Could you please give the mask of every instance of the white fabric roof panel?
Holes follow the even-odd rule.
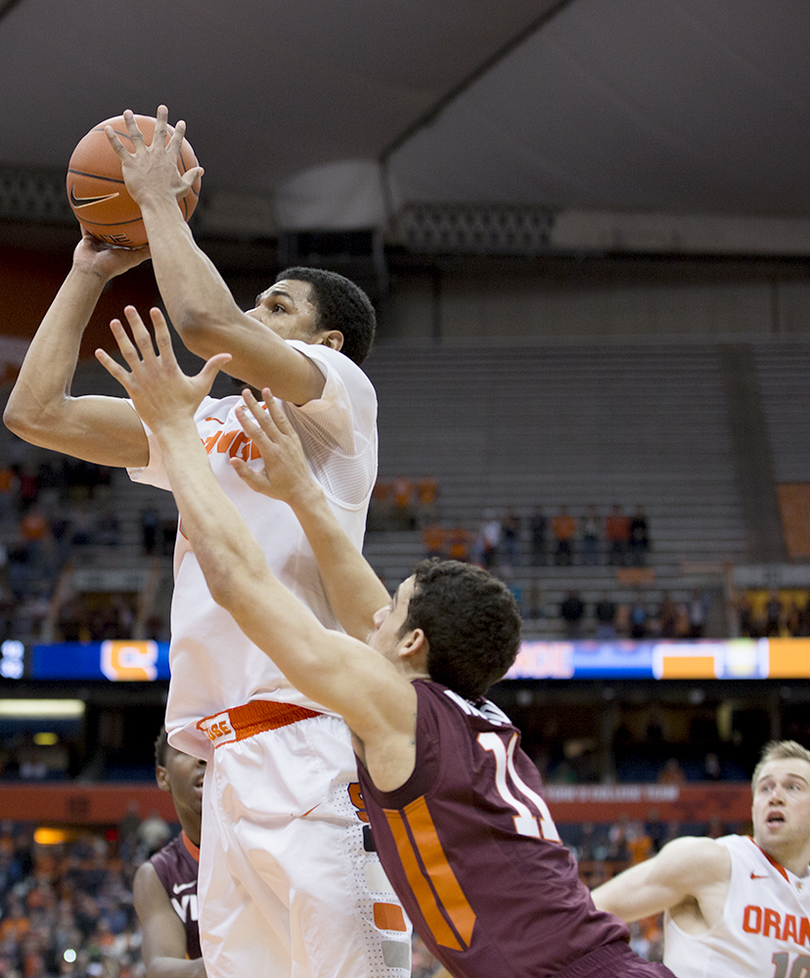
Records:
[[[375,165],[383,162],[389,202],[534,204],[599,211],[810,218],[807,166],[810,149],[810,2],[801,0],[314,0],[0,0],[0,77],[5,95],[0,128],[0,164],[64,168],[74,144],[93,124],[128,107],[147,114],[166,101],[171,119],[186,118],[189,138],[206,170],[203,198],[279,199],[275,212],[285,226],[311,226],[313,219],[344,228],[352,224],[352,199],[317,202],[310,191],[322,173],[323,195],[354,194],[358,215],[376,209],[380,193]],[[299,191],[307,213],[294,209]]]

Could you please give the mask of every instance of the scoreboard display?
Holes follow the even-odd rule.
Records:
[[[19,642],[7,641],[0,644],[0,677],[8,679],[83,681],[95,680],[149,682],[169,679],[169,643],[147,640],[137,641],[111,640],[101,642],[81,643],[73,642],[35,645],[26,647]]]
[[[757,639],[742,638],[723,640],[708,639],[676,641],[670,640],[591,642],[523,642],[516,661],[505,679],[713,680],[718,679],[742,680],[787,679],[810,678],[810,639]]]
[[[763,639],[748,639],[673,641],[638,641],[522,642],[516,662],[504,678],[519,680],[559,680],[594,679],[621,680],[810,679],[810,639]],[[119,640],[90,643],[65,643],[25,645],[17,641],[8,640],[0,644],[0,679],[15,680],[150,682],[170,679],[168,642]]]

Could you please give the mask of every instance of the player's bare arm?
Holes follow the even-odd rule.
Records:
[[[226,350],[232,358],[225,371],[257,389],[269,384],[278,396],[299,406],[321,395],[325,378],[313,363],[261,322],[240,310],[219,272],[197,244],[176,203],[188,191],[203,169],[195,167],[181,176],[176,165],[186,127],[180,120],[167,144],[169,111],[162,105],[157,108],[155,130],[151,144],[147,146],[130,109],[123,113],[134,150],[131,154],[110,128],[107,135],[121,161],[125,184],[141,210],[150,245],[155,277],[172,323],[187,348],[204,359]]]
[[[670,910],[678,923],[689,932],[696,933],[711,927],[720,917],[728,890],[731,871],[730,857],[726,848],[709,838],[685,837],[671,841],[654,857],[627,870],[592,891],[592,899],[598,908],[615,914],[628,922]]]
[[[85,232],[74,252],[72,267],[33,338],[4,412],[4,422],[11,431],[30,443],[102,465],[135,467],[148,464],[149,452],[147,437],[135,412],[123,399],[97,396],[72,397],[70,390],[78,359],[82,337],[103,288],[114,277],[135,266],[149,256],[148,249],[128,250],[104,245]]]
[[[287,503],[294,511],[314,552],[329,602],[338,620],[347,633],[363,641],[374,627],[374,613],[389,601],[390,596],[377,575],[359,551],[354,547],[330,509],[322,489],[311,475],[298,435],[268,389],[263,390],[264,406],[260,405],[248,389],[242,393],[247,406],[237,409],[237,414],[245,432],[260,451],[265,466],[258,471],[239,458],[232,459],[231,464],[240,477],[254,490]]]
[[[186,956],[186,937],[184,925],[172,906],[168,895],[151,863],[147,861],[139,866],[135,874],[133,885],[133,897],[135,909],[141,925],[142,939],[141,953],[146,969],[146,978],[205,978],[206,974],[202,958],[190,960]]]
[[[365,749],[371,773],[384,791],[399,786],[413,769],[416,694],[408,680],[380,653],[348,635],[327,630],[304,605],[287,590],[272,573],[255,538],[214,477],[193,421],[193,413],[228,354],[219,354],[207,362],[197,376],[187,377],[176,364],[166,321],[158,309],[150,311],[158,351],[135,309],[127,306],[126,315],[132,334],[132,341],[119,321],[110,324],[129,371],[98,350],[97,358],[126,389],[140,415],[158,439],[186,534],[214,599],[231,614],[248,637],[274,660],[288,679],[309,698],[342,715]]]

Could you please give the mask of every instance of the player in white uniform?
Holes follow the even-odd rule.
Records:
[[[410,972],[410,926],[378,865],[356,787],[356,765],[344,721],[293,693],[263,653],[257,653],[230,618],[217,607],[180,532],[172,615],[172,676],[166,722],[171,745],[207,760],[199,884],[201,937],[208,978],[377,978],[402,978]],[[243,314],[208,258],[197,246],[175,203],[198,171],[180,176],[174,163],[184,128],[165,146],[167,111],[161,106],[152,147],[146,147],[132,120],[134,156],[123,150],[126,185],[141,207],[160,291],[185,346],[202,357],[226,350],[228,372],[254,387],[271,384],[306,445],[310,464],[343,527],[359,547],[376,470],[376,394],[359,366],[373,340],[374,314],[364,293],[342,277],[309,269],[293,269],[259,296],[255,309]],[[3,417],[9,427],[27,441],[100,464],[126,467],[134,479],[163,485],[160,453],[128,401],[122,398],[68,396],[83,332],[105,283],[149,255],[105,247],[85,235],[76,249],[72,269],[34,337]],[[334,626],[310,549],[289,508],[246,490],[227,464],[233,454],[250,460],[251,447],[232,414],[239,397],[203,402],[196,418],[218,478],[256,533],[272,566],[327,626]]]
[[[680,978],[808,978],[810,967],[810,751],[792,740],[768,744],[752,777],[754,837],[728,836],[718,839],[684,837],[667,844],[657,856],[629,869],[591,892],[596,906],[631,921],[665,911],[665,964]]]
[[[259,951],[264,962],[292,957],[295,975],[354,975],[361,962],[378,960],[380,968],[408,969],[408,927],[365,837],[356,791],[356,767],[345,722],[291,687],[269,658],[246,638],[231,616],[213,601],[195,556],[181,532],[175,552],[176,575],[172,617],[171,679],[166,722],[177,748],[210,759],[206,776],[200,868],[201,930],[208,974],[261,974],[250,952]],[[368,492],[376,466],[376,397],[364,373],[337,350],[290,341],[320,365],[327,379],[322,397],[300,408],[285,404],[286,412],[306,444],[308,457],[345,532],[361,547]],[[243,398],[235,396],[220,400],[204,399],[196,413],[197,427],[218,480],[261,541],[263,552],[279,576],[329,627],[337,627],[323,591],[314,556],[290,507],[248,489],[229,464],[234,455],[261,469],[234,413]],[[159,451],[150,435],[150,467],[132,472],[133,478],[169,488]],[[329,441],[342,445],[341,453],[325,450]]]

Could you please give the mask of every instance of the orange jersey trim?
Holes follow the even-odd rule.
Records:
[[[225,743],[243,740],[265,731],[277,729],[310,718],[320,716],[319,712],[301,706],[281,702],[256,700],[202,719],[197,722],[196,727],[207,735],[216,748]]]
[[[757,847],[770,864],[789,882],[789,877],[787,872],[783,866],[769,854],[760,847],[751,836],[747,836]]]
[[[185,832],[185,830],[181,830],[181,837],[186,849],[198,864],[199,862],[200,850],[189,838]]]
[[[455,950],[462,950],[470,944],[476,917],[446,857],[425,800],[423,796],[408,805],[401,811],[384,809],[385,814],[396,843],[406,876],[422,913],[438,945]]]

